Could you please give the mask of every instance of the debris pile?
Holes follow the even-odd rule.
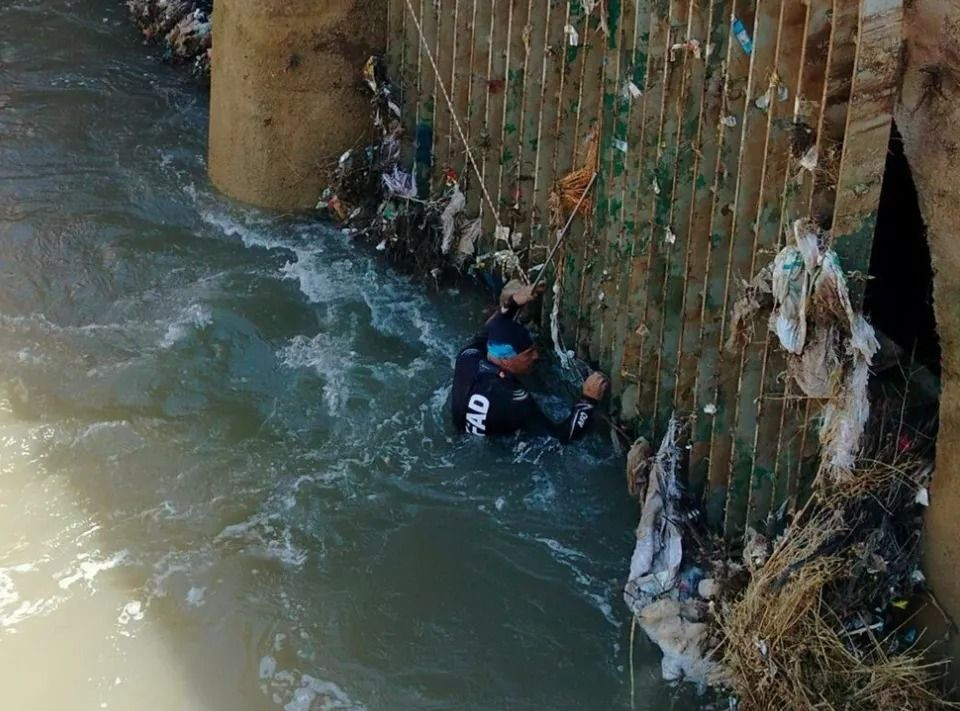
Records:
[[[624,596],[638,624],[662,650],[662,677],[712,687],[735,698],[738,709],[930,709],[953,707],[939,695],[938,684],[945,667],[923,658],[922,630],[914,617],[932,599],[920,568],[920,534],[932,471],[932,454],[916,442],[933,441],[920,437],[909,440],[874,417],[868,427],[873,439],[849,476],[837,481],[826,464],[820,469],[811,499],[774,540],[750,529],[740,555],[732,555],[719,540],[684,553],[681,534],[703,535],[688,526],[683,532],[676,473],[681,464],[675,419],[657,453],[640,467],[635,457],[628,467],[631,483],[647,477],[637,543]]]
[[[806,503],[797,512],[783,510],[768,531],[749,530],[735,556],[723,542],[686,522],[680,507],[681,427],[674,418],[655,456],[645,440],[638,440],[627,463],[628,489],[644,503],[625,598],[636,622],[663,651],[663,678],[685,680],[731,693],[738,709],[930,709],[952,707],[938,692],[944,666],[926,660],[916,613],[928,604],[936,605],[920,569],[920,536],[933,468],[933,430],[908,432],[903,419],[904,406],[882,407],[871,415],[868,392],[870,364],[879,347],[871,325],[853,309],[839,263],[824,234],[807,220],[793,225],[793,241],[747,285],[734,310],[731,349],[748,340],[753,315],[769,308],[768,326],[788,356],[788,375],[806,396],[823,402],[820,431],[821,463]],[[683,536],[694,538],[698,545],[684,552]]]
[[[924,658],[915,614],[929,597],[919,565],[921,518],[918,492],[926,491],[932,467],[926,457],[913,452],[898,453],[891,441],[852,471],[852,478],[831,484],[827,466],[822,469],[813,498],[770,549],[769,557],[752,572],[743,593],[727,592],[719,609],[719,625],[724,634],[722,663],[728,683],[743,709],[791,708],[926,709],[948,707],[936,688],[945,668]]]
[[[371,105],[372,121],[381,137],[369,145],[356,147],[344,153],[330,171],[330,183],[316,206],[343,227],[346,233],[369,242],[395,262],[421,275],[430,275],[439,283],[447,274],[454,275],[470,268],[486,273],[496,273],[501,281],[516,276],[526,277],[514,249],[515,235],[508,227],[498,228],[493,239],[495,249],[485,254],[478,254],[483,233],[481,217],[468,215],[467,202],[468,177],[450,168],[445,170],[439,194],[430,194],[428,179],[418,177],[415,171],[406,167],[405,158],[424,147],[412,145],[401,124],[401,102],[398,90],[388,79],[382,58],[371,57],[364,68],[364,79],[372,94]]]
[[[211,58],[211,24],[212,0],[127,0],[126,4],[134,21],[148,41],[158,41],[164,45],[164,60],[190,65],[195,76],[204,80],[209,79]]]
[[[642,500],[642,514],[636,533],[637,538],[624,595],[635,621],[663,652],[661,668],[665,680],[688,680],[703,687],[716,681],[717,667],[707,653],[711,645],[709,628],[705,621],[707,608],[697,596],[699,582],[687,579],[688,585],[682,585],[679,575],[683,554],[679,509],[680,491],[677,479],[681,462],[681,452],[678,442],[680,424],[673,418],[656,454],[647,460],[649,446],[643,438],[635,443],[628,458],[628,477],[630,489]]]

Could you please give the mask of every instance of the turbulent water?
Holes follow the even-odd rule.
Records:
[[[621,598],[636,511],[623,492],[622,464],[605,435],[566,449],[545,441],[479,442],[451,433],[445,405],[453,355],[480,320],[481,301],[465,292],[429,293],[315,220],[280,218],[235,206],[213,192],[205,176],[206,95],[185,76],[157,61],[128,27],[121,3],[110,0],[0,0],[0,694],[3,709],[606,709],[630,707],[629,622]],[[687,707],[657,680],[658,654],[638,638],[634,674],[636,708]]]

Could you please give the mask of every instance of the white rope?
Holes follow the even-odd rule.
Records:
[[[476,175],[484,197],[490,209],[496,223],[497,230],[496,234],[499,235],[502,226],[497,209],[486,187],[481,173],[458,118],[452,101],[447,91],[417,15],[410,0],[406,0],[406,4],[417,30],[422,47],[432,67],[435,80],[445,100],[458,134],[464,146],[467,157]],[[529,279],[524,271],[520,268],[519,273],[523,281],[529,283]],[[507,248],[512,254],[513,249],[508,235]]]

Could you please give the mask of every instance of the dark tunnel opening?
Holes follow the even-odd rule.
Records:
[[[882,187],[870,266],[870,276],[865,293],[864,310],[874,327],[899,347],[899,362],[904,365],[911,363],[925,368],[938,377],[940,373],[940,349],[933,304],[933,270],[926,232],[911,171],[903,149],[902,139],[895,124],[892,130]]]

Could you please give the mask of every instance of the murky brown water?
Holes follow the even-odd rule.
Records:
[[[636,511],[623,493],[622,464],[603,437],[566,450],[543,441],[492,443],[467,442],[450,432],[444,407],[452,355],[480,318],[477,299],[454,292],[428,296],[337,234],[310,221],[277,218],[230,205],[210,189],[203,170],[207,97],[184,76],[157,62],[131,32],[120,3],[109,0],[0,0],[0,693],[3,709],[607,709],[628,706],[627,619],[620,597]],[[636,674],[638,708],[687,707],[657,681],[658,656],[640,640]]]

